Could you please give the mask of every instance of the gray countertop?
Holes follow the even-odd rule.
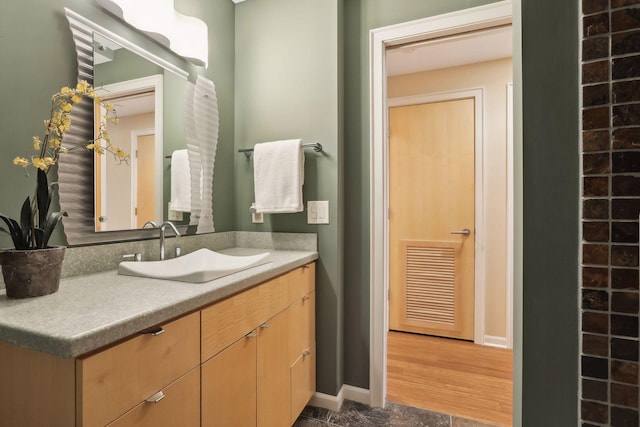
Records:
[[[93,351],[151,327],[200,308],[317,259],[318,252],[240,248],[231,248],[219,252],[232,255],[252,255],[267,252],[272,253],[272,262],[204,283],[189,283],[118,275],[116,270],[61,279],[59,291],[51,295],[25,299],[7,299],[4,291],[0,291],[0,340],[62,357],[76,357]]]

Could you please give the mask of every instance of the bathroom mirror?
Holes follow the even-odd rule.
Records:
[[[135,137],[140,147],[146,137],[153,135],[152,173],[148,178],[150,187],[140,192],[141,200],[133,196],[135,187],[131,182],[142,179],[136,175],[137,170],[147,170],[152,166],[141,166],[135,162],[110,168],[108,155],[95,158],[93,153],[85,150],[77,150],[60,159],[58,175],[61,208],[70,215],[62,221],[69,245],[133,239],[149,236],[150,230],[139,230],[137,214],[144,210],[150,211],[154,221],[166,220],[170,181],[170,155],[174,150],[186,148],[183,127],[183,103],[188,74],[185,70],[136,45],[105,28],[65,8],[65,12],[73,35],[78,61],[78,79],[90,81],[106,98],[113,97],[122,124],[137,109],[139,113],[146,116],[146,122],[122,130],[125,141],[111,141],[131,153],[131,140]],[[65,135],[71,142],[92,140],[95,120],[99,118],[99,111],[95,117],[92,104],[85,102],[76,107],[72,113],[73,128]],[[150,195],[150,204],[145,206],[142,197]],[[121,199],[113,199],[110,193],[116,194]],[[120,175],[109,176],[111,170]]]

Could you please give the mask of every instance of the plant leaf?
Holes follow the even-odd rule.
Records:
[[[48,242],[54,229],[63,216],[67,216],[67,212],[51,212],[48,216],[43,229],[43,237],[42,248],[46,248],[48,246]]]
[[[44,244],[44,239],[45,235],[44,231],[40,228],[35,227],[37,228],[34,228],[34,235],[36,244],[36,248],[41,249],[47,248]]]
[[[6,223],[9,229],[9,233],[12,239],[15,249],[28,249],[28,244],[23,238],[23,234],[19,224],[14,220],[0,213],[0,218]]]
[[[54,191],[58,188],[58,182],[54,182],[49,184],[48,191],[49,201],[48,199],[47,212],[48,212],[51,203],[53,199],[53,195]]]
[[[30,197],[29,199],[28,195],[23,204],[21,209],[20,220],[20,226],[22,230],[22,236],[25,243],[29,246],[30,236],[33,231],[34,224],[33,223],[33,217],[31,209]]]
[[[50,202],[50,196],[46,172],[38,168],[36,195],[37,199],[38,217],[38,226],[43,227],[46,220]]]

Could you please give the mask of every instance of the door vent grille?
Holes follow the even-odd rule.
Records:
[[[411,242],[406,244],[404,254],[405,266],[403,270],[405,289],[405,316],[407,321],[421,323],[424,327],[436,326],[440,328],[455,329],[457,322],[457,301],[458,297],[457,282],[457,268],[458,242],[452,242]]]

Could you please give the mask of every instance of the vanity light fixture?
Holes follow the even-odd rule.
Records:
[[[176,11],[174,5],[174,0],[95,0],[98,4],[111,13],[170,49],[187,60],[197,65],[207,67],[208,63],[208,29],[206,23],[197,18],[181,14]]]

